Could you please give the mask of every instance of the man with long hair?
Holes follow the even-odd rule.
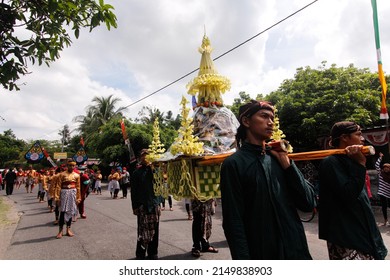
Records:
[[[329,258],[333,260],[361,260],[384,259],[387,254],[387,250],[377,226],[367,193],[366,184],[366,157],[362,152],[362,148],[364,141],[360,126],[354,122],[348,121],[342,121],[334,124],[330,133],[331,138],[330,144],[333,148],[344,149],[346,154],[331,155],[322,160],[319,171],[320,194],[319,192],[321,209],[319,212],[319,238],[327,241]]]
[[[220,183],[222,203],[223,228],[230,250],[232,259],[270,259],[311,259],[303,226],[297,213],[297,208],[304,211],[311,211],[315,205],[314,193],[293,161],[289,159],[287,152],[274,150],[267,146],[267,141],[272,138],[274,127],[274,107],[267,102],[252,100],[239,108],[239,124],[236,136],[238,150],[224,161],[221,168]]]

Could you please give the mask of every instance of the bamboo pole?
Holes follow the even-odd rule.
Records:
[[[294,161],[311,160],[315,160],[322,159],[328,156],[338,154],[346,154],[346,153],[345,149],[329,149],[327,150],[323,150],[307,152],[297,153],[293,153],[288,155],[290,159],[293,159]],[[375,154],[375,150],[373,146],[363,146],[362,149],[363,154],[367,155],[366,156]]]
[[[306,152],[288,154],[289,158],[295,161],[314,160],[319,160],[331,155],[342,154],[346,154],[345,149],[330,149],[326,150],[322,150]],[[196,165],[199,166],[219,164],[223,162],[226,158],[233,153],[224,154],[211,156],[206,156],[196,161]],[[373,146],[362,146],[362,152],[367,156],[375,154],[375,150]]]

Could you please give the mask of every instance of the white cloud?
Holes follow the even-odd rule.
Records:
[[[22,79],[25,84],[20,92],[4,92],[0,104],[0,116],[7,120],[0,120],[0,132],[11,128],[19,139],[59,139],[58,132],[66,123],[73,129],[78,125],[71,121],[75,116],[84,114],[93,97],[106,97],[112,94],[122,100],[119,106],[127,106],[163,87],[198,67],[200,62],[200,55],[197,50],[201,43],[205,27],[214,49],[211,57],[215,58],[277,22],[310,2],[306,0],[239,1],[227,0],[164,0],[158,1],[106,0],[114,5],[119,27],[108,32],[104,25],[90,33],[84,29],[78,40],[73,39],[73,45],[62,53],[60,59],[52,64],[50,68],[34,66],[30,69],[33,73]],[[254,97],[259,93],[267,94],[277,89],[283,80],[293,78],[296,68],[307,66],[317,68],[323,60],[343,66],[353,63],[358,67],[367,67],[376,72],[377,65],[370,0],[320,0],[299,13],[214,62],[219,73],[231,79],[232,89],[223,96],[225,104],[231,104],[240,91],[245,91]],[[143,106],[151,106],[165,112],[169,110],[179,114],[179,103],[183,94],[189,101],[185,86],[198,73],[194,73],[160,92],[128,108],[125,116],[135,118]],[[384,31],[390,29],[390,21],[386,16],[390,8],[390,1],[378,0],[378,4],[383,64],[384,70],[390,69],[390,34]]]

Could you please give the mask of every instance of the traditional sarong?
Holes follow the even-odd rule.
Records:
[[[146,213],[146,212],[143,206],[138,207],[138,227],[137,231],[138,237],[138,241],[141,241],[144,246],[146,247],[148,243],[152,241],[155,233],[156,227],[159,221],[160,214],[159,211],[160,211],[159,206],[155,206],[152,213]]]
[[[327,242],[328,251],[330,260],[374,260],[374,257],[369,254],[360,252],[360,251],[353,249],[345,248],[334,244],[330,242]]]
[[[61,193],[60,198],[61,202],[60,206],[61,212],[65,212],[65,221],[69,221],[74,216],[78,214],[77,206],[76,201],[76,196],[77,192],[76,188],[72,188],[70,189],[61,189]]]
[[[213,206],[214,201],[215,200],[211,199],[205,202],[202,202],[198,200],[192,200],[192,211],[200,213],[202,218],[201,229],[204,236],[207,241],[210,237],[211,235],[212,223],[212,217],[210,217],[214,214],[213,211],[214,211]]]

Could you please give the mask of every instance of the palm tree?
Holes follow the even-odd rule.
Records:
[[[160,126],[164,123],[165,119],[164,113],[159,110],[160,109],[153,108],[149,106],[143,106],[141,110],[138,114],[140,117],[140,119],[137,118],[136,121],[138,121],[143,124],[150,124],[152,125],[157,117],[159,120],[159,124]]]
[[[93,105],[91,105],[86,108],[86,115],[80,115],[75,117],[72,121],[80,123],[79,127],[77,129],[87,142],[89,139],[93,138],[95,134],[100,132],[100,128],[106,123],[110,120],[114,118],[119,118],[123,116],[122,112],[126,110],[126,107],[120,107],[117,109],[115,109],[115,104],[121,100],[118,98],[113,98],[113,95],[111,95],[106,98],[102,97],[94,97],[92,100]]]

